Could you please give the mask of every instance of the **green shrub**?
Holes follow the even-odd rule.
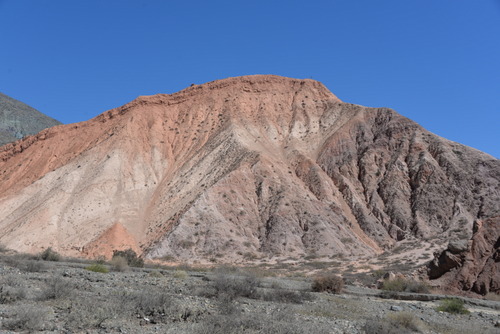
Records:
[[[95,263],[97,264],[88,265],[90,266],[85,267],[85,269],[90,271],[102,273],[108,273],[109,271],[107,267],[101,264]]]
[[[312,291],[317,292],[325,292],[332,293],[336,294],[341,292],[344,286],[343,278],[333,274],[329,274],[315,277],[312,284]]]
[[[136,252],[129,248],[129,249],[121,251],[119,250],[115,250],[114,249],[112,258],[119,257],[117,256],[122,257],[126,259],[127,260],[127,264],[132,267],[143,267],[144,265],[144,260],[138,257],[136,253]]]
[[[49,247],[46,249],[38,255],[39,258],[45,261],[54,261],[56,262],[61,260],[62,259],[61,255],[54,251],[53,251],[51,247]]]
[[[435,309],[438,311],[446,312],[456,314],[466,314],[471,313],[465,308],[463,300],[456,298],[451,298],[449,299],[444,299],[442,300],[440,305]]]

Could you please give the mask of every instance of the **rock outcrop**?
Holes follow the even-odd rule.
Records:
[[[122,107],[108,111],[90,121],[48,129],[0,149],[0,242],[19,251],[36,252],[49,246],[64,254],[81,256],[118,221],[126,232],[128,242],[138,247],[144,256],[154,258],[167,256],[185,261],[243,261],[263,257],[299,257],[312,254],[321,256],[378,254],[404,238],[449,239],[472,237],[472,222],[500,215],[500,161],[482,152],[436,136],[412,121],[387,108],[368,108],[343,102],[317,81],[292,79],[275,76],[245,76],[196,85],[174,94],[141,97]]]
[[[0,146],[20,139],[28,135],[33,135],[46,128],[61,124],[61,123],[41,113],[37,110],[27,105],[4,94],[0,93]]]
[[[489,292],[500,293],[500,216],[479,220],[474,224],[474,235],[468,243],[465,240],[450,242],[447,249],[441,253],[436,255],[434,261],[429,264],[429,279],[440,279],[443,286],[460,291],[470,291],[484,295]]]

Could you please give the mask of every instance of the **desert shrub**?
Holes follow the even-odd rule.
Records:
[[[126,271],[130,269],[128,263],[127,259],[121,256],[114,256],[111,261],[112,270],[120,272],[122,272]]]
[[[243,313],[237,312],[230,316],[220,315],[211,316],[211,317],[199,324],[195,324],[196,327],[190,330],[190,333],[201,334],[215,334],[238,333],[245,333],[288,334],[296,334],[309,333],[322,334],[331,333],[331,328],[326,326],[322,328],[311,324],[310,322],[304,323],[299,323],[295,321],[290,311],[286,310],[283,310],[269,314],[247,312]]]
[[[405,291],[410,292],[427,294],[430,293],[430,289],[429,285],[425,282],[421,281],[409,280],[406,287]]]
[[[313,299],[312,294],[305,291],[296,291],[287,289],[279,288],[269,289],[263,292],[260,292],[259,295],[260,299],[267,301],[283,303],[291,303],[300,304],[305,301],[309,301]]]
[[[401,312],[399,313],[391,314],[386,317],[382,319],[371,319],[366,322],[363,328],[366,334],[402,334],[417,333],[421,332],[422,323],[412,314],[407,312]]]
[[[43,261],[35,260],[31,259],[29,255],[25,254],[16,254],[11,256],[4,258],[4,262],[10,266],[17,268],[23,271],[32,272],[39,272],[46,269],[47,265]]]
[[[325,292],[332,293],[336,294],[341,292],[344,286],[343,278],[333,274],[329,274],[315,277],[312,283],[312,291],[317,292]]]
[[[386,291],[401,292],[427,293],[429,293],[430,289],[428,285],[424,282],[412,280],[408,280],[403,278],[397,278],[390,280],[385,280],[383,283],[382,289]]]
[[[173,298],[169,295],[163,292],[156,290],[142,290],[140,291],[136,291],[122,295],[123,303],[121,304],[127,305],[135,314],[139,314],[140,316],[157,317],[156,321],[158,321],[166,316],[170,316],[176,310]]]
[[[19,330],[38,331],[44,329],[44,319],[46,318],[48,311],[44,308],[39,306],[29,305],[23,305],[15,308],[12,317],[4,320],[2,324],[5,329],[14,330]]]
[[[374,278],[376,279],[380,279],[385,275],[387,274],[387,271],[380,269],[376,269],[378,270],[375,270],[371,273]]]
[[[183,270],[175,270],[173,273],[173,277],[179,279],[186,279],[188,276],[187,272]]]
[[[47,267],[43,262],[34,260],[29,260],[24,263],[23,270],[24,270],[28,272],[39,272],[45,270]]]
[[[369,319],[365,324],[363,328],[366,334],[409,334],[413,332],[411,330],[399,328],[390,322],[384,319]]]
[[[127,260],[127,264],[132,267],[143,267],[144,265],[144,260],[138,257],[136,253],[136,252],[129,248],[129,249],[121,251],[119,250],[115,250],[113,251],[113,255],[112,257],[114,258],[119,256],[124,258]]]
[[[20,287],[14,287],[6,285],[2,285],[1,287],[0,285],[0,303],[2,304],[11,303],[25,298],[26,296],[26,292],[24,288]]]
[[[85,268],[85,269],[93,272],[104,273],[108,273],[109,271],[107,267],[101,264],[100,264],[94,263],[96,264],[92,264],[86,267]]]
[[[396,279],[386,280],[384,281],[382,286],[382,290],[388,291],[392,291],[401,292],[405,291],[406,283],[405,279],[399,278],[394,278]]]
[[[438,311],[446,312],[456,314],[466,314],[471,313],[465,308],[464,303],[464,301],[460,299],[456,298],[452,298],[448,299],[443,299],[440,304],[436,309]]]
[[[148,276],[149,275],[151,277],[157,278],[161,278],[164,277],[162,273],[159,271],[155,271],[157,270],[149,272]]]
[[[106,264],[106,257],[102,255],[100,255],[96,257],[95,258],[94,262],[100,264],[104,264],[102,265]]]
[[[41,260],[48,261],[60,261],[62,258],[60,254],[53,250],[51,249],[53,248],[49,247],[48,248],[41,252],[38,256]]]
[[[215,289],[215,295],[222,299],[232,300],[240,297],[255,298],[257,289],[260,283],[258,279],[255,276],[248,273],[232,273],[223,268],[217,271],[213,282],[213,286]]]
[[[0,253],[4,253],[8,251],[8,249],[5,245],[0,243]]]
[[[489,300],[494,301],[500,302],[500,293],[490,292],[485,295],[485,299]]]
[[[65,327],[68,328],[86,328],[84,329],[93,328],[99,328],[105,320],[115,318],[122,312],[120,304],[111,302],[104,302],[96,303],[92,300],[82,299],[78,299],[72,303],[70,308],[69,313]]]
[[[420,332],[421,330],[422,324],[416,316],[410,313],[406,312],[397,312],[399,313],[390,314],[387,318],[389,322],[399,329],[403,329],[410,330],[414,332]]]
[[[52,277],[46,281],[46,287],[42,291],[40,298],[41,300],[58,299],[62,299],[67,298],[71,296],[74,288],[73,284],[69,281],[60,277]]]

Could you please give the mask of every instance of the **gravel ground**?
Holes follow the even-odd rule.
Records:
[[[463,298],[471,314],[450,314],[434,310],[446,296],[408,294],[400,294],[399,299],[381,298],[379,290],[346,285],[341,294],[311,292],[311,279],[304,277],[257,277],[240,270],[190,271],[175,269],[136,269],[120,272],[99,273],[84,269],[88,264],[79,263],[34,261],[25,258],[2,256],[0,260],[0,333],[27,332],[54,333],[378,333],[389,332],[383,328],[376,331],[376,327],[396,319],[400,328],[394,333],[410,333],[414,330],[423,333],[500,333],[500,306],[500,302]],[[411,318],[412,326],[405,327],[403,319]]]

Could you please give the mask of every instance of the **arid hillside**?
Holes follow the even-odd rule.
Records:
[[[474,222],[500,215],[500,161],[482,152],[434,135],[410,120],[389,109],[364,107],[343,102],[317,81],[258,75],[226,79],[190,87],[171,95],[144,96],[86,122],[51,128],[0,149],[0,242],[18,251],[35,252],[50,247],[66,255],[91,257],[111,254],[113,249],[133,248],[148,258],[166,257],[183,261],[203,261],[236,262],[272,256],[278,257],[375,255],[389,249],[398,241],[409,239],[470,240]]]

